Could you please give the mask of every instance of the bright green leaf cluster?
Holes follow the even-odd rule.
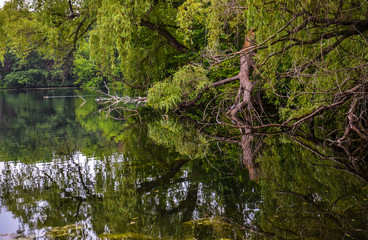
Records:
[[[211,85],[210,81],[206,75],[206,70],[200,66],[186,65],[176,72],[173,76],[166,79],[162,82],[156,83],[148,92],[148,103],[158,109],[166,110],[167,111],[176,107],[180,102],[193,100],[196,96]]]

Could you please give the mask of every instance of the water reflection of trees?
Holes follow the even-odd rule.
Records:
[[[254,190],[256,184],[248,181],[246,175],[235,167],[238,163],[226,156],[217,162],[215,153],[208,154],[207,159],[200,158],[176,153],[166,146],[158,146],[149,136],[149,132],[144,124],[123,124],[115,121],[115,125],[108,122],[103,131],[108,141],[116,142],[114,149],[100,150],[100,153],[88,158],[74,147],[65,147],[63,153],[53,157],[52,162],[25,165],[9,163],[3,168],[3,178],[0,183],[2,203],[24,223],[23,229],[47,229],[79,222],[84,227],[78,232],[83,236],[100,235],[104,233],[121,234],[132,232],[161,238],[165,237],[174,238],[194,237],[203,239],[220,238],[243,239],[245,230],[241,227],[250,224],[257,208],[259,197]],[[100,128],[89,115],[83,123],[83,116],[79,116],[82,124],[86,128]],[[120,155],[118,149],[122,151]]]
[[[367,182],[367,159],[366,146],[360,142],[329,143],[299,132],[290,137],[285,135],[275,136],[261,136],[251,132],[228,132],[218,126],[209,125],[204,127],[191,120],[179,120],[174,117],[165,118],[150,112],[142,122],[129,119],[124,122],[117,122],[110,119],[100,119],[100,115],[94,114],[95,106],[87,104],[76,112],[79,129],[67,128],[70,134],[60,143],[56,154],[54,145],[44,151],[54,152],[48,162],[28,165],[5,163],[0,184],[1,205],[5,206],[24,223],[23,229],[44,229],[76,223],[83,225],[79,232],[85,238],[97,235],[115,237],[119,234],[133,233],[162,238],[178,238],[193,237],[199,239],[228,238],[232,239],[259,238],[289,239],[294,238],[339,239],[345,236],[360,239],[367,238],[368,193]],[[88,134],[94,136],[92,142],[83,137],[70,139],[74,136],[84,136]],[[242,163],[248,169],[239,168]],[[80,104],[77,99],[76,106]]]
[[[259,198],[252,190],[256,185],[248,181],[241,172],[237,172],[238,179],[233,177],[234,172],[229,169],[235,169],[237,163],[233,161],[226,166],[224,161],[212,162],[212,166],[207,160],[196,157],[201,154],[195,150],[207,148],[203,145],[195,148],[186,147],[191,143],[181,141],[188,136],[192,136],[192,140],[196,141],[195,136],[191,135],[188,126],[181,126],[177,129],[173,123],[170,128],[165,128],[172,133],[167,135],[164,128],[161,133],[152,129],[163,122],[153,122],[154,126],[148,125],[148,130],[142,125],[137,125],[126,130],[120,139],[125,143],[125,156],[130,159],[129,168],[137,174],[135,181],[135,192],[140,200],[135,207],[139,210],[134,213],[139,216],[145,215],[145,221],[135,223],[136,230],[147,234],[151,233],[155,236],[191,236],[218,237],[242,238],[244,231],[232,231],[224,227],[225,223],[234,222],[244,224],[248,224],[258,202]],[[207,223],[201,227],[191,220],[206,219],[212,219],[217,216],[224,219],[217,224],[222,226],[215,226]],[[157,138],[155,134],[160,134],[170,137],[170,141],[161,138],[160,140],[172,144],[161,147],[156,144]],[[113,232],[124,232],[128,231],[123,223]],[[182,152],[186,151],[187,155],[179,155],[167,148],[174,147],[177,152]],[[123,218],[113,222],[123,222]],[[128,221],[137,217],[132,215]],[[188,223],[191,227],[186,226],[181,223]],[[115,215],[121,218],[124,214]],[[187,135],[181,133],[186,130]],[[129,225],[126,219],[125,224]],[[208,228],[204,232],[203,228]]]
[[[368,238],[367,218],[368,214],[368,191],[367,180],[368,176],[367,165],[367,144],[352,135],[343,142],[333,142],[319,139],[314,135],[310,135],[300,130],[289,136],[285,135],[265,136],[242,129],[240,136],[230,137],[222,136],[209,127],[210,132],[194,121],[189,120],[193,125],[197,125],[201,132],[196,131],[194,136],[201,134],[207,138],[207,142],[202,142],[203,146],[198,146],[192,150],[210,148],[209,142],[231,144],[240,146],[241,156],[241,161],[248,170],[250,179],[259,180],[260,191],[262,198],[262,203],[256,215],[256,220],[251,227],[247,226],[252,232],[254,237],[281,239],[300,238],[334,239],[350,238],[359,239]],[[182,146],[183,143],[175,144],[174,138],[184,141],[181,137],[171,138],[168,145]],[[236,156],[229,148],[223,148],[224,154]],[[161,138],[167,134],[161,133]],[[164,145],[166,140],[160,140]],[[189,131],[187,127],[186,136]],[[162,123],[166,124],[167,119]],[[207,149],[207,154],[211,152]]]
[[[174,162],[175,167],[182,168],[180,173],[173,174],[172,169],[167,169],[168,173],[162,177],[147,176],[143,173],[138,173],[127,159],[108,157],[101,161],[94,161],[56,160],[50,165],[25,165],[21,168],[9,163],[4,170],[4,177],[1,183],[1,196],[3,200],[2,205],[7,206],[23,223],[27,223],[29,228],[37,228],[63,226],[70,223],[83,221],[86,225],[84,234],[88,234],[87,229],[93,230],[96,235],[103,234],[108,228],[111,233],[120,233],[135,232],[152,236],[192,236],[192,228],[181,224],[193,219],[206,218],[218,216],[235,220],[242,220],[246,205],[243,187],[235,182],[223,182],[219,180],[215,183],[208,184],[209,179],[200,177],[202,171],[199,166],[183,166],[189,162],[179,159]],[[208,237],[214,234],[231,234],[220,227],[224,232],[211,232],[201,233]],[[237,196],[239,200],[234,202],[233,197],[223,197],[224,191],[233,196]],[[228,187],[224,190],[224,186],[234,186],[234,188]]]
[[[356,155],[352,157],[345,149],[354,147],[350,141],[344,146],[333,145],[329,146],[322,142],[312,141],[303,135],[294,135],[290,138],[285,136],[275,137],[266,141],[267,145],[260,156],[262,173],[260,184],[262,188],[262,196],[264,200],[261,210],[257,216],[259,233],[270,238],[281,239],[297,239],[301,238],[336,239],[350,238],[355,239],[364,239],[368,237],[367,217],[368,209],[367,164],[366,160],[367,154],[355,150]],[[358,144],[358,148],[364,147]],[[355,166],[359,161],[359,167]]]
[[[53,158],[53,154],[60,155],[64,155],[70,152],[69,148],[76,149],[74,148],[82,149],[86,154],[89,146],[93,145],[98,150],[97,144],[108,148],[109,143],[104,142],[99,134],[81,129],[80,125],[75,120],[75,98],[62,97],[56,98],[44,99],[45,95],[65,95],[69,96],[75,94],[75,90],[42,90],[36,91],[29,90],[25,91],[6,91],[0,92],[0,98],[3,105],[0,110],[2,117],[0,121],[0,156],[9,161],[19,161],[26,163],[49,161]],[[88,155],[93,155],[95,151],[89,151]]]

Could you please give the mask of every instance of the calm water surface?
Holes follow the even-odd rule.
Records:
[[[77,95],[77,90],[41,90],[35,91],[0,91],[0,239],[212,239],[368,239],[368,186],[366,148],[357,152],[358,166],[351,163],[342,150],[329,148],[297,138],[282,136],[265,137],[245,136],[230,139],[203,131],[192,121],[177,119],[174,115],[167,118],[146,109],[141,109],[141,119],[135,117],[122,121],[116,121],[97,112],[98,107],[93,97],[86,96],[87,104],[81,98],[69,97]],[[44,99],[44,96],[65,96]],[[79,92],[82,96],[92,94]]]

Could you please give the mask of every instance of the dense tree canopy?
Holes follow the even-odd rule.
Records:
[[[307,121],[310,126],[302,130],[314,138],[327,138],[333,142],[340,143],[351,137],[363,140],[367,140],[367,61],[368,55],[367,38],[368,34],[367,3],[362,0],[337,1],[317,0],[308,1],[212,0],[129,0],[122,1],[100,0],[87,1],[61,0],[36,0],[30,1],[14,0],[7,3],[0,12],[0,56],[10,51],[23,58],[36,49],[47,58],[63,63],[66,68],[76,66],[75,73],[82,82],[100,83],[106,79],[117,86],[124,84],[125,94],[148,94],[148,103],[159,109],[178,110],[198,105],[206,109],[205,117],[213,115],[218,123],[235,127],[244,132],[268,128],[274,130],[294,130]]]
[[[35,51],[28,54],[26,58],[22,59],[10,52],[6,54],[3,66],[0,66],[0,88],[23,88],[46,87],[56,87],[75,86],[75,80],[70,71],[72,69],[66,69],[62,66],[55,65],[53,60],[44,59]]]

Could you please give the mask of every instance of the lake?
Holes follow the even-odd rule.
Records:
[[[139,109],[140,114],[125,119],[118,112],[109,116],[99,111],[100,107],[95,100],[97,93],[72,89],[54,90],[0,91],[0,239],[197,239],[368,239],[368,184],[367,146],[332,146],[299,136],[275,135],[239,135],[234,131],[217,131],[225,134],[213,134],[219,126],[212,125],[204,126],[195,120],[173,115],[163,115],[144,106]],[[77,96],[82,95],[86,102]]]

